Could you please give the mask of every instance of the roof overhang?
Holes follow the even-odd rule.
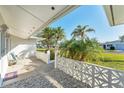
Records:
[[[111,26],[120,25],[120,24],[124,24],[124,6],[122,5],[104,5],[104,9],[107,16],[109,22]]]
[[[3,18],[4,22],[9,28],[8,33],[13,34],[11,35],[17,36],[21,38],[25,39],[29,38],[33,34],[38,31],[41,30],[47,26],[54,21],[68,13],[79,6],[69,5],[6,5],[8,6],[4,5],[2,6],[1,4],[0,9],[0,13]],[[55,7],[54,8],[54,9],[51,8]]]

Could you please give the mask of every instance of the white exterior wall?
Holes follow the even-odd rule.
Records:
[[[9,49],[14,50],[14,53],[19,56],[22,56],[23,54],[24,57],[28,57],[33,56],[35,55],[36,45],[36,40],[32,39],[23,39],[13,36],[11,36],[10,39],[11,43],[10,44],[11,48]],[[16,51],[15,52],[15,50],[16,50]],[[12,52],[13,52],[13,51],[12,50]],[[26,54],[24,54],[24,53],[25,53]],[[27,56],[27,55],[28,55],[29,56]]]
[[[110,46],[107,46],[107,45],[111,45],[110,44],[114,46],[115,48],[115,50],[124,50],[124,42],[116,42],[112,43],[107,43],[102,45],[106,45],[106,47],[106,49],[110,49]]]
[[[19,45],[26,45],[24,44],[29,45],[35,45],[36,44],[36,40],[32,39],[22,39],[14,36],[10,36],[11,42],[11,49],[12,49]]]
[[[124,50],[124,44],[115,44],[115,49],[118,50]]]
[[[5,23],[4,22],[4,21],[0,13],[0,25]]]
[[[9,59],[8,61],[10,53],[15,53],[13,54],[17,55],[18,58],[26,58],[31,56],[35,56],[36,47],[35,42],[37,41],[32,39],[26,40],[13,36],[10,36],[10,43],[9,41],[10,45],[10,49],[9,52],[0,59],[0,74],[1,74],[0,78],[1,76],[0,81],[0,87],[2,84],[3,80],[8,68],[8,63]]]
[[[44,62],[48,64],[50,63],[50,51],[47,51],[47,53],[42,52],[38,51],[36,53],[36,57]]]

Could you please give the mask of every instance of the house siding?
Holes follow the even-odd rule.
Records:
[[[103,48],[105,44],[106,48],[107,49],[109,50],[111,46],[108,45],[110,45],[114,46],[115,50],[124,50],[124,42],[122,42],[118,41],[120,42],[108,42],[103,44]]]

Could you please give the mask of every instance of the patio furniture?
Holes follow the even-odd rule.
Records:
[[[17,57],[14,53],[10,53],[8,57],[8,66],[15,65],[17,62]]]

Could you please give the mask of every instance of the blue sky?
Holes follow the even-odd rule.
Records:
[[[91,32],[93,33],[88,33],[87,35],[91,38],[95,38],[100,42],[113,41],[118,39],[120,37],[118,36],[124,35],[124,25],[120,25],[111,27],[108,22],[106,15],[102,6],[91,5],[87,6],[89,5],[83,5],[85,6],[81,6],[73,11],[67,15],[61,18],[50,25],[52,27],[56,27],[61,26],[64,30],[66,34],[67,39],[70,39],[71,38],[71,34],[73,30],[74,30],[76,26],[80,24],[81,25],[89,25],[90,27],[95,29],[95,33]]]

